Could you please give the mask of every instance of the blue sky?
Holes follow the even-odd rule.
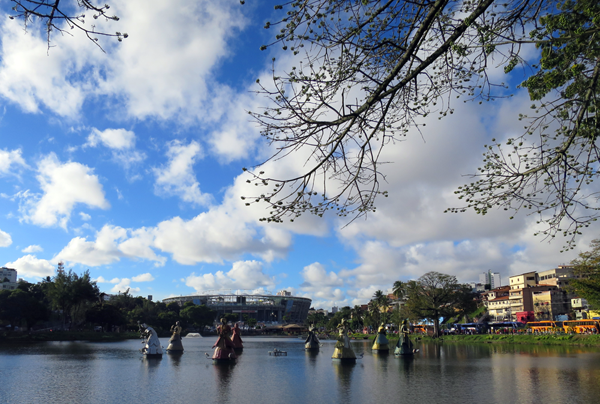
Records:
[[[453,191],[468,180],[463,176],[477,171],[486,141],[521,133],[517,114],[530,106],[526,94],[518,91],[512,98],[481,105],[460,103],[451,118],[428,120],[422,134],[410,133],[405,142],[387,146],[382,160],[394,162],[385,167],[390,197],[379,201],[377,213],[349,224],[334,217],[318,218],[307,216],[294,222],[276,225],[257,221],[265,213],[262,205],[245,206],[239,196],[251,194],[241,167],[254,167],[272,153],[246,112],[259,110],[267,101],[256,94],[255,80],[268,81],[273,56],[280,71],[293,62],[275,48],[262,52],[258,48],[269,41],[274,32],[263,29],[264,21],[275,20],[272,1],[262,1],[186,1],[131,0],[110,2],[121,21],[110,23],[108,30],[127,32],[130,37],[122,42],[103,40],[104,54],[82,35],[54,36],[51,50],[33,25],[26,33],[20,22],[0,17],[0,265],[16,268],[20,277],[32,282],[54,274],[59,260],[79,274],[88,268],[104,292],[115,293],[130,288],[133,295],[153,295],[155,299],[211,291],[275,292],[285,288],[295,295],[311,297],[317,307],[365,304],[377,289],[388,290],[395,280],[414,279],[431,270],[457,275],[460,282],[476,281],[479,273],[491,269],[504,277],[530,270],[545,270],[575,259],[577,251],[562,255],[560,238],[549,244],[535,236],[535,218],[496,211],[482,217],[472,213],[444,214],[444,208],[460,205]],[[267,168],[283,173],[299,172],[303,163],[301,153],[283,162],[268,163]],[[578,243],[584,249],[597,232],[596,225]],[[489,73],[501,81],[507,80],[499,68]],[[11,3],[2,1],[3,10]]]

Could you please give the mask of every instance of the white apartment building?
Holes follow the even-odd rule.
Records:
[[[12,290],[16,289],[17,285],[17,271],[14,269],[3,267],[0,270],[0,290]]]

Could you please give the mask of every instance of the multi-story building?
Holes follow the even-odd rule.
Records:
[[[491,270],[486,271],[488,272],[483,272],[483,273],[479,275],[479,283],[485,285],[490,285],[490,289],[500,288],[501,284],[501,278],[499,273],[492,273]]]
[[[487,308],[489,315],[497,321],[503,320],[511,318],[511,309],[509,295],[510,286],[505,286],[493,289],[486,293],[484,297],[484,304]]]
[[[536,320],[554,320],[559,315],[569,314],[570,308],[570,303],[565,291],[556,287],[552,289],[546,290],[537,290],[532,292],[533,309]]]
[[[0,290],[12,290],[16,289],[18,284],[17,281],[17,270],[10,268],[2,267],[0,270]]]
[[[579,277],[574,274],[573,267],[562,265],[556,268],[544,271],[538,273],[538,283],[541,284],[558,286],[559,288],[563,288],[569,285],[569,281],[573,279]]]

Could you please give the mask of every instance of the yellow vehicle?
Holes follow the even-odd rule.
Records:
[[[562,328],[563,326],[562,322],[552,321],[534,321],[532,322],[528,322],[526,326],[529,330],[530,329],[535,332],[545,332],[554,331],[558,328]]]
[[[574,320],[564,321],[563,325],[565,332],[586,333],[591,333],[600,334],[600,322],[597,320],[585,319],[587,320]]]

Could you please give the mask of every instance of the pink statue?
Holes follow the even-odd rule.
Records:
[[[241,330],[238,325],[237,323],[233,326],[233,331],[232,342],[236,351],[240,351],[243,350],[243,342],[241,338]]]
[[[221,318],[221,325],[217,326],[217,330],[219,337],[215,344],[213,346],[215,349],[214,353],[212,357],[213,361],[231,361],[236,360],[237,356],[234,350],[234,345],[230,338],[231,332],[231,327],[229,326],[224,318]]]

